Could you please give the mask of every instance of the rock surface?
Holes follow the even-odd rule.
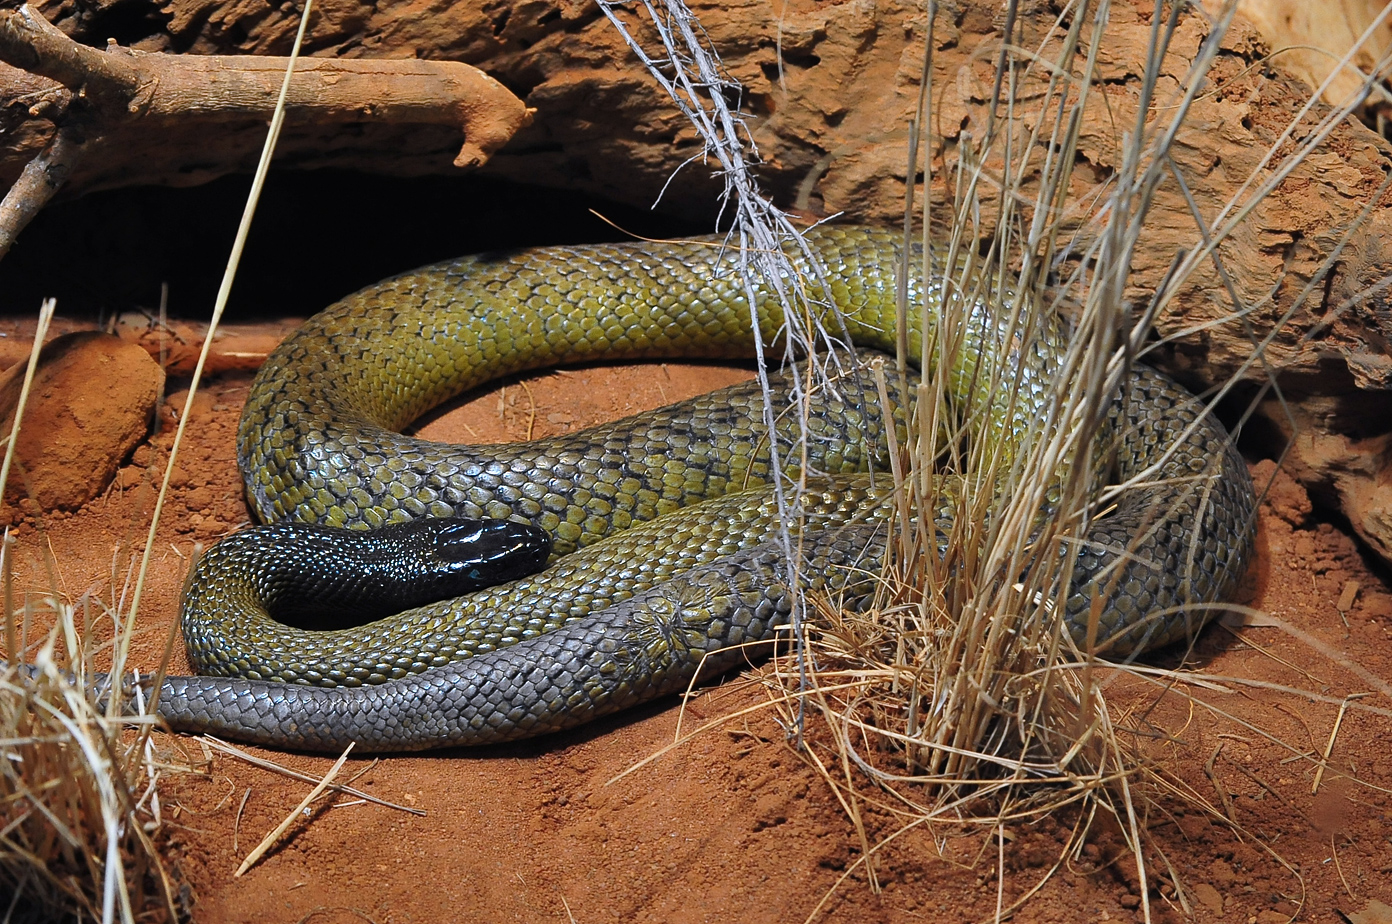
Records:
[[[108,334],[81,331],[56,338],[44,346],[23,416],[6,500],[23,508],[72,511],[103,492],[116,473],[118,466],[147,434],[166,375],[144,350]],[[25,372],[25,363],[18,363],[0,376],[0,434],[9,435]]]

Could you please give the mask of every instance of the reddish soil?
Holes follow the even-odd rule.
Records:
[[[1007,906],[1047,875],[1079,818],[1070,812],[1008,828],[1001,877],[995,840],[948,825],[916,828],[875,853],[872,889],[855,831],[830,788],[793,750],[769,710],[758,711],[681,745],[618,780],[620,774],[671,743],[676,731],[765,700],[761,687],[743,677],[679,704],[673,699],[571,733],[514,746],[347,763],[342,776],[374,795],[423,811],[418,816],[340,796],[321,800],[255,868],[236,879],[240,860],[297,805],[311,787],[220,754],[205,758],[197,740],[160,736],[160,744],[191,756],[201,772],[166,777],[160,801],[171,831],[171,853],[198,922],[517,921],[803,922],[820,905],[819,922],[989,921],[1001,895]],[[1106,688],[1117,715],[1152,735],[1142,743],[1185,797],[1148,788],[1150,910],[1156,921],[1185,921],[1176,879],[1194,920],[1238,922],[1328,921],[1392,898],[1392,852],[1387,795],[1392,789],[1392,645],[1392,593],[1344,532],[1313,517],[1302,489],[1279,475],[1266,507],[1250,604],[1309,634],[1305,640],[1273,626],[1206,630],[1193,656],[1194,667],[1227,679],[1166,694],[1124,678]],[[136,662],[154,668],[176,617],[178,591],[192,550],[246,524],[232,441],[250,376],[234,371],[210,380],[198,403],[162,522],[141,618]],[[749,374],[726,366],[670,365],[543,374],[484,394],[423,427],[429,437],[493,440],[556,432],[716,387]],[[26,592],[49,591],[41,556],[51,547],[62,594],[118,597],[148,526],[155,477],[172,441],[174,412],[165,410],[161,430],[119,473],[114,487],[79,511],[19,521],[19,581]],[[1068,859],[1016,916],[1021,922],[1140,921],[1143,890],[1114,824],[1098,819],[1085,849]],[[262,756],[318,777],[332,759],[261,751]],[[1345,695],[1367,693],[1344,714],[1316,795],[1310,791]],[[872,840],[895,831],[892,817],[863,805]],[[186,380],[171,378],[171,406],[181,407]],[[1214,820],[1214,813],[1235,818],[1241,834]]]

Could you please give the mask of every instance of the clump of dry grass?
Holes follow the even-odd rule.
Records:
[[[929,0],[918,115],[909,132],[908,178],[922,171],[925,191],[947,188],[946,202],[905,197],[904,236],[923,235],[924,278],[934,278],[942,316],[921,316],[922,352],[910,356],[908,299],[901,304],[899,369],[911,360],[927,371],[905,445],[894,447],[899,516],[875,607],[847,613],[833,601],[819,601],[814,620],[795,621],[793,643],[771,671],[771,699],[804,756],[819,769],[861,834],[861,857],[845,874],[861,871],[875,887],[875,853],[917,827],[964,823],[994,835],[1002,851],[1009,827],[1072,804],[1082,820],[1064,854],[1078,849],[1097,813],[1109,814],[1134,851],[1145,919],[1150,919],[1141,792],[1179,790],[1116,723],[1100,680],[1117,668],[1078,648],[1055,619],[1070,591],[1068,577],[1088,523],[1124,486],[1106,487],[1096,449],[1108,407],[1129,365],[1143,356],[1154,319],[1190,276],[1213,263],[1230,299],[1232,324],[1243,324],[1249,308],[1234,290],[1218,250],[1258,204],[1347,117],[1356,102],[1317,117],[1302,111],[1219,215],[1203,216],[1171,151],[1196,99],[1203,93],[1236,3],[1215,9],[1201,50],[1174,86],[1161,76],[1186,4],[1157,2],[1133,122],[1115,126],[1121,140],[1110,182],[1095,202],[1075,202],[1071,185],[1084,120],[1103,111],[1117,119],[1095,82],[1111,9],[1108,0],[1067,2],[1046,36],[1025,48],[1019,3],[1006,3],[987,111],[941,166],[919,156],[933,126],[933,47],[939,5]],[[720,92],[702,97],[679,73],[720,74],[681,0],[645,4],[667,53],[649,67],[679,76],[659,76],[722,161],[739,159],[742,139],[711,128],[701,112],[721,110]],[[1020,369],[973,353],[971,305],[985,301],[999,305],[993,334],[1003,343],[1029,343],[1063,305],[1075,327],[1042,415],[1022,414]],[[1173,183],[1188,201],[1195,220],[1192,248],[1181,252],[1150,303],[1134,313],[1123,295],[1150,205],[1162,183]],[[1249,368],[1262,369],[1268,342],[1247,332],[1253,344]],[[962,369],[972,370],[975,404],[960,401]],[[864,822],[866,805],[890,820],[888,832]],[[923,511],[953,510],[941,533]],[[1009,913],[1001,890],[996,916]],[[673,42],[674,23],[688,41]]]
[[[90,696],[85,682],[98,653],[89,640],[95,637],[91,609],[110,610],[87,598],[78,607],[50,595],[21,605],[23,624],[53,622],[27,669],[10,664],[0,676],[0,882],[0,895],[10,896],[1,920],[23,921],[180,919],[178,890],[160,858],[165,829],[156,785],[164,772],[182,767],[159,753],[148,735],[154,721],[144,703],[127,704],[118,689],[102,704]],[[9,639],[23,639],[12,618],[6,631]],[[10,573],[6,567],[6,600],[10,599]],[[27,651],[21,640],[8,651]]]
[[[841,879],[860,871],[874,888],[876,853],[914,828],[965,824],[995,839],[992,858],[1018,824],[1073,805],[1080,820],[1059,862],[1078,851],[1097,812],[1110,815],[1133,851],[1145,920],[1150,920],[1144,802],[1152,792],[1185,794],[1113,716],[1101,681],[1120,667],[1079,649],[1058,626],[1076,553],[1089,522],[1123,486],[1102,487],[1095,444],[1108,406],[1128,365],[1143,356],[1153,320],[1185,280],[1211,262],[1227,281],[1217,250],[1256,205],[1347,116],[1350,107],[1310,120],[1300,144],[1284,148],[1296,124],[1272,147],[1262,167],[1215,220],[1195,212],[1194,247],[1180,254],[1150,304],[1132,312],[1123,293],[1149,207],[1161,183],[1185,184],[1170,149],[1207,77],[1235,8],[1230,2],[1210,23],[1209,36],[1178,87],[1161,100],[1159,76],[1182,9],[1157,3],[1136,122],[1126,125],[1117,168],[1078,254],[1068,251],[1082,206],[1070,200],[1070,174],[1093,87],[1089,80],[1107,31],[1108,1],[1069,3],[1050,34],[1028,50],[1009,30],[1019,10],[1009,2],[987,129],[945,164],[948,202],[906,202],[905,227],[926,228],[924,252],[946,252],[942,319],[925,317],[922,368],[929,369],[894,477],[904,500],[875,607],[850,613],[825,600],[800,657],[775,663],[773,695],[787,726],[801,728],[807,708],[821,721],[802,738],[806,757],[820,770],[861,834],[861,857]],[[980,361],[965,351],[971,303],[990,298],[1002,306],[1002,342],[1027,342],[1062,304],[1072,306],[1073,334],[1044,416],[1007,438],[1015,441],[1002,451],[999,419],[1011,420],[1023,381],[1017,368]],[[986,399],[964,409],[953,397],[952,371],[974,364]],[[931,120],[932,3],[915,144]],[[998,891],[997,918],[1023,903],[1054,871],[1048,870],[1037,885],[1008,903]],[[946,507],[955,514],[942,533],[921,513]],[[1233,324],[1246,308],[1229,283]],[[1260,368],[1266,343],[1253,337],[1252,365]],[[1044,286],[1045,275],[1071,266],[1059,284]],[[874,829],[863,819],[868,806],[882,819]],[[1028,113],[1016,108],[1015,98],[1031,98]],[[908,177],[918,168],[912,144]]]

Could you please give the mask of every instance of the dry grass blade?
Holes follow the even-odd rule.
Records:
[[[700,22],[684,0],[639,0],[634,5],[614,0],[598,0],[606,17],[704,142],[703,152],[689,160],[715,161],[724,186],[721,196],[721,218],[729,221],[725,244],[735,250],[751,318],[756,330],[760,287],[770,292],[783,309],[782,366],[791,374],[800,418],[805,422],[809,395],[843,369],[844,325],[821,293],[832,292],[828,272],[787,213],[775,206],[759,187],[754,169],[761,159],[746,114],[733,100],[740,100],[743,88],[727,71]],[[801,586],[794,511],[805,486],[806,465],[798,465],[796,477],[785,470],[785,461],[806,460],[806,426],[789,446],[774,438],[768,442],[774,496],[783,526],[778,537],[785,554],[788,586]],[[775,419],[782,410],[771,401],[768,372],[775,359],[756,337],[757,376],[763,388],[763,423],[767,433],[776,434]],[[805,654],[804,606],[800,594],[795,593],[792,621],[798,658]],[[641,9],[647,17],[631,27],[623,14]]]
[[[248,855],[233,876],[238,879],[254,866],[296,820],[301,817],[301,813],[331,785],[334,779],[342,768],[355,744],[351,742],[328,772],[302,800]]]
[[[1311,789],[1311,795],[1318,793],[1326,769],[1350,702],[1373,694],[1370,693],[1361,693],[1348,695],[1341,704],[1322,755],[1320,759]]]
[[[279,96],[244,209],[215,301],[208,327],[191,379],[153,512],[142,559],[128,613],[126,639],[130,637],[139,608],[154,547],[161,514],[182,442],[218,326],[230,295],[245,244],[284,120],[285,104],[294,70],[303,42],[312,6],[312,0],[305,0],[297,32],[287,64]],[[118,673],[124,669],[126,651],[123,643],[118,649],[114,669]]]
[[[212,736],[205,735],[200,739],[213,749],[236,758],[256,767],[304,782],[316,782],[314,778],[306,774],[295,771],[269,760],[253,755]],[[336,792],[351,796],[387,808],[419,816],[427,815],[423,810],[391,802],[346,784],[330,784],[329,788]],[[362,771],[354,777],[362,775]]]
[[[4,494],[13,461],[24,412],[44,341],[57,304],[54,299],[47,299],[41,306],[35,330],[35,334],[10,432],[8,435],[3,462],[0,466],[0,497]]]

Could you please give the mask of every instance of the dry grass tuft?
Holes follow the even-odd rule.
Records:
[[[1130,365],[1143,357],[1156,315],[1193,274],[1212,265],[1228,281],[1218,249],[1257,204],[1348,115],[1348,108],[1316,116],[1304,111],[1270,150],[1261,168],[1214,219],[1194,207],[1193,247],[1179,253],[1153,301],[1135,311],[1124,298],[1132,258],[1158,187],[1170,183],[1188,197],[1182,170],[1170,153],[1196,99],[1203,93],[1236,4],[1228,3],[1209,23],[1208,37],[1175,88],[1162,78],[1183,5],[1155,4],[1149,53],[1135,114],[1118,116],[1121,150],[1103,201],[1073,202],[1069,185],[1083,119],[1098,112],[1091,75],[1107,35],[1108,1],[1067,3],[1052,30],[1032,47],[1010,30],[1019,12],[1013,0],[1005,8],[1006,36],[999,49],[985,133],[966,137],[945,163],[918,163],[916,149],[932,123],[932,27],[937,8],[931,2],[918,121],[912,128],[907,176],[943,170],[947,201],[905,202],[905,233],[924,228],[925,277],[949,267],[938,293],[945,307],[939,320],[923,315],[921,354],[911,357],[909,337],[901,337],[900,358],[929,369],[893,473],[903,501],[875,606],[861,613],[822,600],[810,630],[773,666],[771,700],[805,755],[824,777],[859,832],[861,855],[826,897],[855,873],[877,890],[876,855],[904,833],[922,827],[976,830],[982,857],[995,861],[1017,826],[1069,806],[1076,822],[1055,866],[1022,894],[1008,896],[998,878],[996,919],[1021,906],[1078,849],[1100,818],[1132,848],[1144,919],[1151,920],[1148,863],[1169,863],[1147,838],[1144,817],[1164,798],[1189,799],[1188,791],[1143,744],[1151,737],[1112,711],[1103,687],[1121,672],[1145,678],[1163,696],[1194,678],[1107,663],[1063,633],[1056,618],[1071,590],[1067,579],[1088,524],[1124,486],[1106,486],[1095,449],[1108,404]],[[1074,323],[1061,373],[1049,385],[1044,415],[1021,415],[1019,400],[1031,385],[1022,368],[974,353],[972,304],[1000,304],[1000,342],[1029,344],[1063,305]],[[971,393],[986,397],[964,407],[958,380],[964,369],[979,381]],[[1249,310],[1228,282],[1232,324],[1241,324]],[[1253,344],[1251,366],[1262,370],[1267,342],[1246,331]],[[1219,808],[1199,801],[1195,805],[1223,824],[1232,822]],[[953,517],[937,527],[921,512],[947,509]]]
[[[10,666],[0,675],[0,892],[11,897],[0,921],[181,920],[179,891],[160,858],[166,835],[157,786],[162,774],[187,768],[182,759],[161,754],[148,735],[154,721],[143,702],[127,704],[118,689],[101,705],[88,695],[86,682],[99,653],[90,643],[98,620],[118,625],[114,611],[88,598],[71,605],[54,594],[24,601],[20,625],[10,618],[6,636],[19,640],[14,650],[29,651],[23,641],[33,623],[53,625],[25,668]],[[5,598],[12,599],[8,557],[13,547],[6,541]]]

